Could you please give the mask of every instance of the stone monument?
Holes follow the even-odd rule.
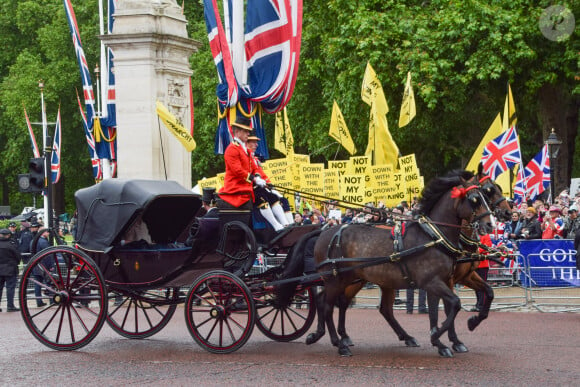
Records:
[[[179,5],[173,0],[119,0],[114,15],[115,19],[112,34],[100,36],[105,45],[111,48],[115,54],[114,63],[117,115],[117,148],[118,178],[131,178],[169,180],[175,180],[187,188],[191,188],[191,155],[158,119],[156,112],[156,100],[162,102],[189,130],[191,108],[189,94],[191,70],[188,57],[201,45],[197,42],[188,38],[186,28],[187,22]]]

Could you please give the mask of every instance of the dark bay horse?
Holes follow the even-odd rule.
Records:
[[[339,346],[340,355],[350,355],[350,340],[346,338],[339,340],[332,317],[333,308],[336,302],[348,296],[346,289],[356,281],[376,283],[383,291],[381,300],[380,311],[401,340],[412,346],[417,345],[415,339],[408,335],[393,317],[394,289],[413,287],[422,288],[442,299],[449,313],[441,328],[431,331],[431,343],[438,347],[440,355],[451,351],[440,342],[439,338],[450,326],[460,308],[460,300],[448,286],[457,256],[462,253],[458,250],[461,220],[473,221],[475,228],[486,233],[490,231],[491,223],[489,209],[478,186],[468,183],[474,174],[466,171],[454,171],[445,176],[434,179],[426,188],[421,199],[421,214],[417,221],[409,223],[404,239],[405,250],[396,254],[389,231],[367,225],[353,225],[324,231],[315,244],[315,258],[319,265],[325,281],[324,302],[320,305],[318,331],[308,336],[308,343],[316,342],[324,333],[324,321],[328,328],[332,343]],[[328,269],[334,274],[328,275]]]
[[[460,259],[455,268],[452,279],[449,285],[452,290],[455,283],[464,285],[476,291],[483,291],[485,295],[483,307],[478,314],[469,318],[468,323],[469,330],[474,330],[481,322],[487,318],[494,295],[491,286],[480,277],[475,271],[478,266],[479,260]],[[493,182],[490,177],[482,172],[481,163],[477,174],[474,178],[481,189],[496,218],[500,220],[509,220],[511,209],[499,186]],[[366,282],[358,281],[347,287],[337,302],[339,310],[338,333],[346,343],[353,345],[345,329],[345,313],[352,300]],[[467,253],[477,252],[479,244],[478,238],[473,233],[473,229],[467,226],[462,229],[461,242]],[[458,339],[453,322],[448,331],[449,340],[453,343],[452,348],[457,352],[468,352],[467,347]],[[431,329],[437,326],[439,298],[432,298],[430,312],[430,325]],[[317,332],[310,335],[307,341],[308,345],[315,342],[324,334],[324,322]],[[418,346],[414,338],[399,335],[400,339],[405,341],[408,346]],[[300,275],[301,271],[295,271],[287,276],[293,276]],[[299,262],[303,262],[303,257],[296,257],[292,260]],[[305,240],[311,238],[317,238],[319,234],[306,236]],[[301,254],[301,249],[296,249],[293,254]],[[296,247],[301,246],[297,243]]]
[[[477,274],[476,270],[480,260],[484,258],[475,259],[468,257],[458,260],[458,262],[449,285],[452,290],[455,284],[464,285],[475,291],[481,291],[485,294],[484,299],[483,306],[477,315],[471,316],[468,320],[468,328],[471,332],[484,320],[488,317],[490,308],[494,297],[494,293],[492,287]],[[483,173],[481,163],[478,168],[478,172],[475,177],[491,208],[495,216],[498,220],[505,221],[509,220],[511,215],[511,208],[503,194],[502,189],[487,175]],[[464,224],[461,231],[461,245],[468,255],[477,253],[480,245],[477,236],[468,224]],[[437,327],[439,298],[429,293],[428,298],[430,328],[433,329]],[[449,339],[452,343],[453,350],[460,353],[468,351],[467,347],[458,338],[453,322],[450,326],[448,332]]]

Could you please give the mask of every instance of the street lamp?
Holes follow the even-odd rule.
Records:
[[[555,176],[554,172],[555,168],[555,160],[557,159],[560,148],[562,142],[557,136],[555,132],[554,128],[552,128],[551,132],[545,142],[548,147],[550,174],[550,191],[551,203],[554,204],[555,191],[554,193],[555,185]]]

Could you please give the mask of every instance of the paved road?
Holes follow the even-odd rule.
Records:
[[[18,313],[0,313],[0,385],[86,386],[129,385],[163,385],[180,386],[203,385],[426,385],[434,386],[485,385],[557,386],[578,385],[580,378],[578,362],[580,355],[580,314],[552,314],[517,312],[495,312],[474,333],[467,330],[466,321],[471,313],[461,312],[457,320],[458,333],[470,350],[451,359],[440,358],[428,339],[428,321],[425,315],[408,315],[401,311],[395,313],[402,325],[423,345],[418,348],[407,348],[399,342],[376,310],[370,309],[349,310],[348,326],[356,345],[351,358],[340,358],[326,337],[313,346],[305,346],[303,339],[293,343],[278,343],[270,341],[256,329],[250,340],[241,350],[229,355],[213,355],[198,347],[189,334],[180,307],[168,326],[155,337],[144,340],[130,340],[119,337],[107,325],[92,343],[76,352],[57,352],[44,347],[29,333]]]

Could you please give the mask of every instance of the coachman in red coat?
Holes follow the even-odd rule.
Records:
[[[219,192],[226,194],[219,197],[234,207],[239,207],[245,204],[249,201],[254,202],[253,187],[254,180],[257,171],[251,157],[251,153],[246,146],[247,139],[251,131],[250,120],[244,117],[238,117],[236,121],[232,125],[234,137],[233,141],[228,146],[224,154],[224,158],[226,170],[225,172],[224,185]]]

